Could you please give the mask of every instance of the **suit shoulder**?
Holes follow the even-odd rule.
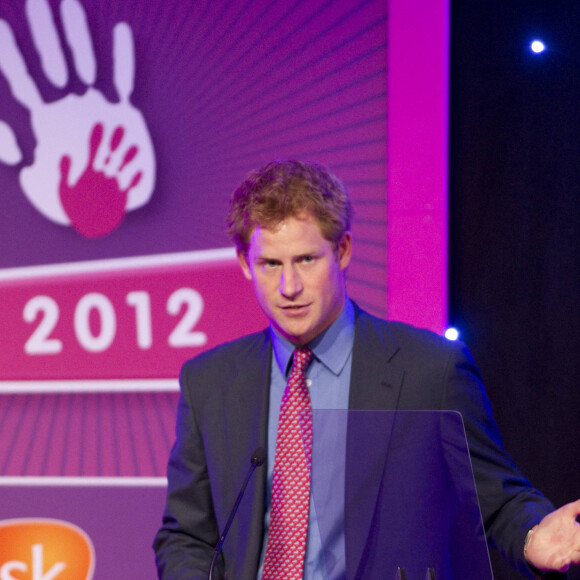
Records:
[[[357,323],[364,327],[373,329],[377,332],[389,336],[395,340],[409,341],[409,340],[443,345],[449,342],[448,340],[433,331],[424,328],[420,328],[407,323],[382,319],[359,308],[357,314]]]
[[[448,348],[451,341],[431,330],[414,326],[406,323],[395,321],[390,321],[386,323],[391,334],[399,341],[410,341],[423,344],[436,348]]]
[[[428,355],[430,353],[436,356],[455,350],[463,350],[463,343],[451,341],[433,331],[397,321],[384,320],[361,310],[358,315],[357,323],[363,334],[375,334],[381,342],[389,345],[392,350],[410,350]]]

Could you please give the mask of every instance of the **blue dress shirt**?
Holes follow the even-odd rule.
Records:
[[[307,384],[309,388],[313,410],[322,409],[348,409],[349,392],[354,336],[354,307],[348,299],[347,304],[338,318],[328,329],[308,345],[315,355],[307,371]],[[304,575],[303,580],[340,580],[345,578],[345,553],[343,527],[344,515],[344,503],[333,501],[331,505],[324,505],[325,498],[313,479],[312,483]],[[290,371],[292,355],[295,347],[272,329],[273,353],[270,390],[268,433],[267,507],[265,517],[265,530],[260,569],[257,578],[261,578],[270,519],[271,490],[273,476],[280,405]],[[332,462],[324,466],[325,477],[343,487],[338,494],[333,490],[332,497],[344,497],[345,459],[346,432],[331,434],[334,449],[343,450],[328,455]],[[316,514],[316,506],[325,512],[324,535],[325,550],[323,554],[321,535]],[[316,447],[316,416],[314,412],[314,444]],[[313,473],[317,472],[314,464]]]

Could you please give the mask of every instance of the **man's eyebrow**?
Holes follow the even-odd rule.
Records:
[[[291,256],[290,260],[294,261],[306,258],[307,257],[315,257],[320,256],[321,252],[315,249],[307,250],[295,255]],[[254,258],[254,262],[280,262],[283,260],[278,257],[269,256],[266,254],[257,254]]]
[[[295,256],[295,258],[314,257],[320,256],[324,253],[318,249],[313,249],[309,251],[305,251]]]
[[[280,261],[278,258],[270,257],[266,255],[256,255],[255,260],[257,262],[276,262]]]

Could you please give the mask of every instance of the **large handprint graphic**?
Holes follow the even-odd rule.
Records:
[[[117,23],[113,30],[113,81],[119,102],[110,102],[93,86],[96,78],[96,59],[85,13],[78,0],[61,0],[60,11],[64,38],[70,50],[76,74],[87,88],[83,95],[69,94],[55,102],[45,102],[28,70],[10,27],[5,21],[0,20],[0,73],[4,75],[13,97],[29,111],[36,144],[32,166],[22,168],[19,178],[23,192],[36,209],[53,222],[71,226],[83,236],[95,238],[110,233],[121,223],[126,212],[144,206],[152,195],[155,183],[155,160],[153,146],[143,115],[129,102],[134,86],[135,67],[132,31],[126,23]],[[65,88],[69,77],[64,53],[48,0],[26,0],[26,16],[44,74],[55,87]],[[0,121],[0,162],[17,165],[23,157],[16,136],[8,123]]]

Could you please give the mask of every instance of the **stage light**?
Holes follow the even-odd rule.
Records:
[[[545,44],[540,40],[535,40],[531,43],[530,47],[533,52],[537,54],[542,53],[546,48]]]
[[[459,333],[457,329],[451,327],[446,330],[444,334],[444,335],[446,339],[456,341],[459,337]]]

